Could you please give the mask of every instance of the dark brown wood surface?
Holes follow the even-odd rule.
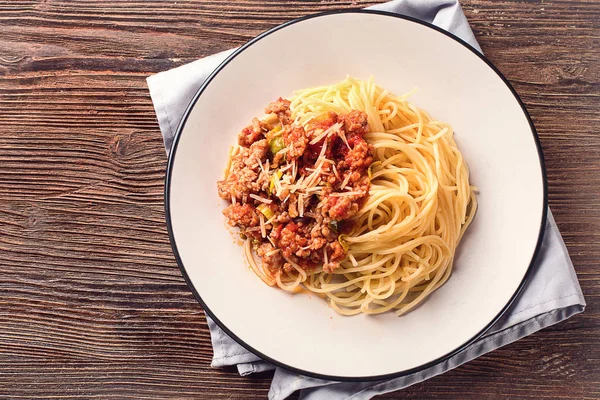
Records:
[[[108,399],[127,398],[162,399],[245,399],[266,397],[271,375],[241,378],[234,370],[211,369],[211,341],[203,312],[187,288],[172,255],[164,222],[163,185],[166,158],[145,79],[149,75],[243,43],[264,30],[291,19],[320,11],[371,5],[373,1],[208,1],[0,0],[0,399]],[[498,350],[443,375],[382,398],[431,399],[600,399],[600,2],[555,0],[525,1],[464,0],[464,10],[485,53],[511,81],[529,109],[541,137],[548,173],[550,205],[572,258],[589,306],[585,313]]]

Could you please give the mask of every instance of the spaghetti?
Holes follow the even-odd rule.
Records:
[[[467,166],[454,140],[452,126],[433,119],[424,111],[409,103],[406,96],[396,96],[374,84],[373,79],[363,81],[349,77],[341,83],[299,91],[289,101],[281,99],[266,107],[267,118],[256,120],[240,134],[238,145],[231,154],[226,179],[218,183],[220,196],[232,203],[224,212],[232,225],[238,226],[245,240],[245,254],[254,272],[267,284],[292,292],[302,288],[325,297],[336,311],[345,315],[382,313],[393,309],[398,316],[415,307],[449,279],[456,247],[475,214],[476,201]]]

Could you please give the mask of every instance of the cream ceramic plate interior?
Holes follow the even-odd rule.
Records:
[[[174,251],[188,283],[208,313],[243,345],[279,365],[315,376],[339,379],[373,379],[394,376],[421,369],[462,349],[490,326],[505,310],[522,285],[541,240],[546,207],[545,177],[538,140],[526,111],[506,80],[483,58],[465,44],[432,26],[389,14],[370,12],[343,12],[316,16],[289,23],[257,37],[222,64],[195,97],[182,123],[171,154],[166,185],[168,223]],[[471,182],[479,188],[477,215],[459,247],[451,279],[419,307],[401,318],[389,313],[383,315],[344,317],[337,314],[321,298],[304,294],[294,295],[266,286],[244,262],[242,247],[236,244],[221,212],[225,205],[217,196],[216,181],[222,178],[230,147],[236,140],[238,132],[272,100],[291,95],[293,90],[333,83],[343,79],[348,74],[365,80],[372,74],[379,85],[399,95],[417,89],[410,101],[454,127],[456,140],[471,170]]]

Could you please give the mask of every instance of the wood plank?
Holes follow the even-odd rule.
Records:
[[[0,398],[21,399],[133,398],[138,399],[255,399],[267,397],[271,374],[240,378],[235,369],[211,369],[212,347],[204,313],[187,288],[172,255],[164,222],[163,185],[166,157],[145,81],[147,76],[241,44],[265,30],[296,17],[332,9],[365,7],[378,1],[289,1],[245,0],[175,1],[0,0],[0,292]],[[596,0],[565,1],[464,0],[462,5],[484,52],[509,79],[526,104],[539,132],[546,160],[550,206],[567,245],[589,306],[585,313],[491,353],[443,375],[380,398],[426,399],[600,399],[600,272],[597,267],[600,256],[600,6]]]

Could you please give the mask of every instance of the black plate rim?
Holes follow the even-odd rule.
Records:
[[[198,90],[188,105],[178,126],[168,158],[165,181],[165,214],[169,238],[176,261],[188,286],[205,311],[221,329],[242,346],[259,357],[275,365],[296,373],[319,379],[346,382],[354,382],[387,380],[404,376],[419,372],[445,361],[459,353],[482,337],[508,310],[530,279],[534,269],[533,265],[540,251],[544,235],[548,211],[548,201],[547,178],[542,148],[537,131],[529,114],[523,102],[505,76],[481,53],[462,39],[449,32],[430,23],[409,16],[378,10],[355,9],[331,11],[310,15],[289,21],[262,33],[239,48],[230,55],[211,73]],[[436,359],[417,367],[386,374],[366,376],[337,376],[318,373],[294,367],[267,356],[246,343],[220,321],[205,303],[189,278],[176,246],[170,213],[170,193],[173,165],[180,137],[190,113],[199,98],[215,76],[230,62],[246,49],[258,41],[288,26],[307,20],[337,14],[347,14],[350,13],[376,14],[408,21],[422,25],[434,30],[458,42],[477,56],[491,68],[503,81],[509,89],[520,106],[529,123],[537,149],[542,174],[543,188],[543,209],[538,238],[533,255],[527,270],[520,284],[505,306],[485,327],[470,339],[454,350]]]

